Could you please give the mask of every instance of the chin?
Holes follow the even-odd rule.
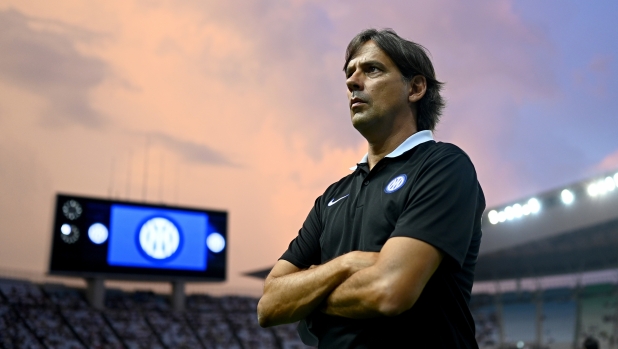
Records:
[[[355,129],[362,133],[367,130],[371,128],[376,122],[375,118],[373,118],[368,115],[359,113],[352,116],[352,124]]]

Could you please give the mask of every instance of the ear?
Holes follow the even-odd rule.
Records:
[[[426,92],[427,86],[426,78],[421,75],[416,75],[409,81],[409,102],[414,103],[418,101],[423,97]]]

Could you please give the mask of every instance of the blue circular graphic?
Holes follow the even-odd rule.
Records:
[[[177,256],[181,250],[183,241],[183,237],[179,228],[171,219],[160,216],[154,216],[144,221],[138,228],[136,236],[136,242],[138,249],[144,257],[152,261],[159,262],[165,262],[169,261]]]
[[[384,190],[385,193],[389,194],[394,192],[398,190],[405,184],[407,180],[407,176],[405,174],[401,174],[391,180],[387,185]]]
[[[225,247],[225,240],[223,236],[219,233],[218,232],[214,232],[210,234],[209,234],[206,241],[207,247],[214,253],[218,253],[222,251]]]
[[[88,236],[89,238],[93,243],[98,245],[104,243],[108,238],[109,234],[108,230],[106,226],[100,223],[94,223],[89,227],[88,232]]]

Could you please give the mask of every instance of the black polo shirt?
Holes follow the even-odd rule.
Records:
[[[390,237],[403,236],[425,241],[443,252],[446,257],[428,282],[414,306],[398,316],[359,320],[327,315],[315,310],[304,322],[319,340],[319,348],[476,348],[474,321],[468,307],[481,236],[481,218],[485,205],[484,195],[478,182],[475,170],[468,156],[459,148],[451,144],[433,141],[430,131],[422,131],[413,135],[392,153],[380,160],[370,172],[365,159],[357,165],[354,172],[328,187],[324,194],[318,198],[298,234],[281,258],[300,268],[321,264],[354,250],[378,252]]]

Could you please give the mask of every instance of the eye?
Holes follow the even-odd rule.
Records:
[[[374,66],[369,66],[366,70],[367,73],[370,74],[379,72],[381,70],[378,67]]]

